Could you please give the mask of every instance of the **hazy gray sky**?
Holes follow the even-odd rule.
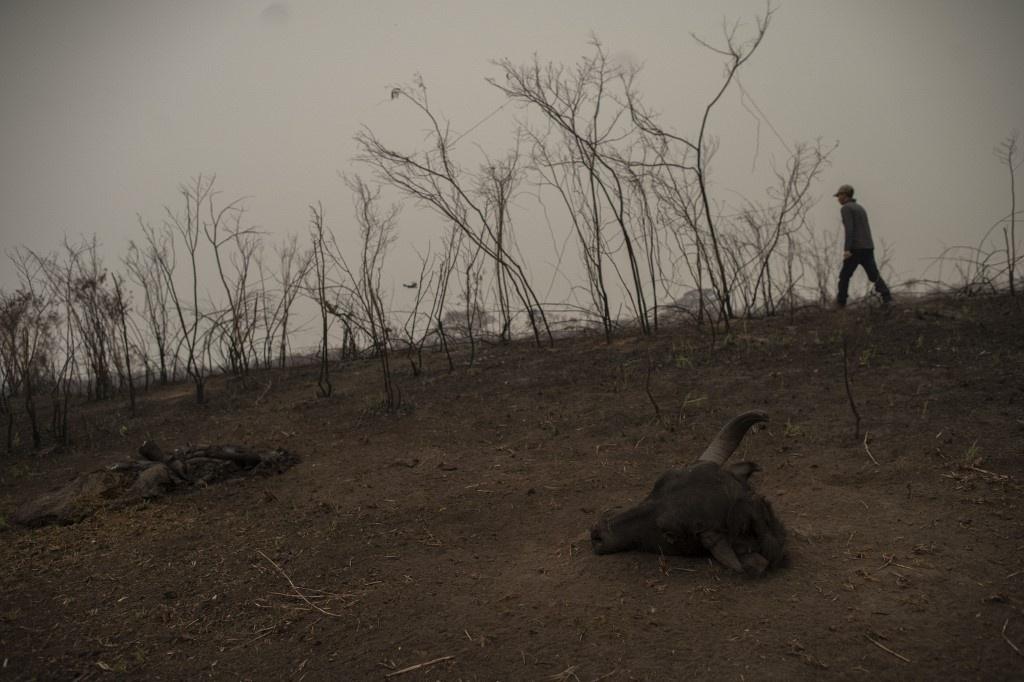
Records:
[[[422,73],[436,108],[459,130],[468,130],[501,105],[503,97],[483,80],[498,73],[490,59],[574,61],[588,52],[588,35],[596,33],[611,54],[646,65],[639,86],[666,126],[691,134],[722,73],[719,60],[693,43],[690,32],[716,39],[724,16],[749,22],[765,5],[758,0],[666,0],[636,2],[523,0],[366,1],[284,0],[274,3],[236,0],[2,0],[0,18],[0,247],[56,248],[64,234],[99,234],[111,265],[138,231],[136,213],[157,221],[165,204],[176,205],[178,184],[199,173],[215,173],[226,197],[249,195],[250,219],[270,233],[305,232],[310,202],[322,200],[336,229],[349,220],[351,200],[337,173],[351,171],[352,134],[364,123],[386,140],[415,145],[423,125],[408,106],[388,100],[388,87]],[[894,248],[900,274],[913,277],[945,245],[972,243],[1009,209],[1008,181],[991,150],[1013,128],[1023,128],[1024,3],[1019,0],[781,0],[765,42],[740,79],[754,101],[786,142],[818,138],[839,143],[812,216],[819,227],[838,227],[838,209],[830,195],[841,182],[853,183],[870,213],[876,234]],[[723,145],[714,170],[720,200],[734,201],[728,187],[755,198],[772,157],[782,160],[781,146],[764,124],[755,156],[756,122],[733,89],[713,123]],[[511,116],[495,116],[467,138],[499,155],[511,142]],[[403,240],[416,244],[416,212],[407,209],[402,218]],[[5,262],[0,287],[12,285]]]

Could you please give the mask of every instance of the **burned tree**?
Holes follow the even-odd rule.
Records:
[[[278,271],[272,275],[277,283],[276,300],[271,304],[272,295],[267,288],[267,278],[262,257],[257,255],[257,265],[259,270],[264,327],[263,352],[264,365],[269,368],[274,364],[274,347],[277,346],[277,364],[281,369],[286,366],[289,347],[289,335],[292,309],[308,271],[312,264],[312,251],[299,251],[297,235],[290,235],[274,248],[278,264]]]
[[[388,248],[394,241],[400,207],[396,205],[385,207],[380,206],[380,188],[372,189],[358,175],[345,178],[346,184],[352,192],[361,250],[358,267],[351,267],[334,240],[329,243],[334,247],[330,253],[345,280],[341,285],[358,311],[357,321],[370,341],[374,354],[381,365],[384,408],[389,411],[399,407],[400,395],[394,383],[391,365],[391,326],[384,306],[381,279],[384,261]]]
[[[171,314],[172,308],[166,280],[161,274],[160,261],[169,259],[168,249],[170,245],[165,235],[155,235],[140,248],[133,240],[129,242],[128,252],[123,261],[129,277],[142,293],[143,301],[141,312],[147,334],[155,345],[156,361],[160,385],[165,385],[168,381],[168,356],[172,342]],[[144,232],[147,227],[142,225]]]
[[[392,99],[403,99],[413,104],[426,118],[429,124],[430,148],[424,151],[408,153],[393,149],[383,142],[370,129],[364,129],[354,137],[360,152],[356,159],[372,169],[378,179],[433,210],[460,230],[464,236],[492,262],[496,271],[501,273],[526,315],[536,343],[541,344],[543,335],[550,343],[552,338],[542,306],[531,285],[524,268],[512,253],[507,222],[500,237],[496,209],[507,210],[507,204],[497,205],[475,187],[480,181],[460,167],[454,157],[455,144],[448,126],[442,123],[429,106],[426,88],[421,79],[412,88],[392,88]],[[510,189],[506,187],[501,190],[506,194]]]
[[[64,239],[62,255],[45,256],[31,254],[45,275],[48,288],[65,308],[67,325],[72,327],[84,357],[83,365],[87,373],[87,393],[98,401],[111,397],[114,389],[112,370],[117,368],[116,346],[117,328],[115,295],[109,282],[110,273],[103,265],[98,252],[98,242],[94,236],[75,245]]]
[[[196,403],[205,403],[205,388],[209,370],[208,357],[211,337],[206,316],[200,306],[198,264],[200,238],[203,230],[201,213],[213,204],[215,178],[200,175],[187,184],[180,185],[179,191],[184,201],[184,214],[165,207],[165,219],[160,231],[143,224],[149,255],[163,281],[179,326],[179,345],[184,346],[186,373],[195,385]],[[189,267],[187,287],[182,288],[175,280],[178,254],[176,240],[181,237]]]
[[[517,66],[506,59],[495,62],[502,72],[502,78],[489,79],[489,83],[511,99],[541,113],[561,142],[553,146],[546,131],[524,131],[534,144],[534,164],[544,184],[555,189],[565,204],[577,235],[592,297],[606,336],[610,338],[612,320],[607,287],[608,269],[620,277],[641,333],[651,332],[650,311],[647,299],[655,293],[646,289],[643,270],[646,259],[639,250],[650,245],[646,238],[637,239],[636,229],[642,230],[649,225],[632,214],[637,211],[629,180],[628,149],[633,130],[628,110],[612,93],[612,87],[635,74],[635,68],[612,65],[600,42],[593,39],[594,54],[571,68],[551,63],[542,64],[536,57],[529,65]],[[622,250],[629,275],[621,276],[614,255]]]
[[[18,271],[21,288],[10,295],[0,291],[0,373],[2,380],[0,407],[6,418],[6,450],[11,453],[15,447],[15,398],[20,397],[31,436],[32,448],[38,450],[42,445],[42,433],[37,398],[44,389],[48,370],[56,348],[56,328],[60,319],[54,308],[54,299],[40,288],[42,277],[38,262],[25,251],[19,250],[12,253],[12,262]]]
[[[115,296],[116,314],[121,334],[122,347],[125,366],[125,376],[129,393],[130,407],[130,414],[135,417],[136,411],[136,401],[134,381],[132,376],[131,349],[128,336],[129,325],[128,318],[129,305],[123,290],[121,277],[114,275],[113,280]]]
[[[312,266],[311,273],[313,281],[310,287],[313,297],[317,304],[321,322],[320,335],[318,392],[321,397],[329,397],[334,390],[330,378],[329,347],[329,302],[327,290],[328,267],[327,262],[327,241],[325,232],[324,213],[322,203],[315,206],[310,205],[310,233],[312,244]]]
[[[238,377],[246,377],[255,359],[250,351],[256,320],[255,310],[258,304],[251,289],[249,278],[254,256],[260,246],[260,237],[254,229],[243,225],[244,212],[244,198],[237,199],[221,207],[217,207],[214,200],[217,193],[210,191],[206,201],[207,217],[201,221],[203,232],[211,247],[218,276],[226,297],[227,307],[220,315],[220,333],[231,374]]]
[[[719,308],[719,316],[727,327],[733,315],[731,279],[727,271],[727,259],[720,229],[713,210],[709,178],[709,165],[718,145],[710,130],[711,115],[737,77],[739,71],[755,53],[766,34],[774,10],[770,6],[763,15],[757,18],[753,35],[745,41],[738,36],[738,24],[724,27],[724,44],[715,45],[694,36],[698,43],[724,59],[725,74],[720,86],[705,106],[695,135],[687,136],[670,132],[655,120],[654,114],[643,105],[641,98],[632,81],[626,84],[626,95],[633,121],[640,128],[659,157],[653,165],[667,174],[661,186],[664,191],[677,195],[677,200],[667,204],[679,211],[680,223],[695,231],[697,267],[701,276],[707,274]]]
[[[740,213],[738,227],[734,232],[726,234],[723,240],[727,245],[731,289],[742,301],[742,309],[748,317],[756,314],[775,315],[782,305],[794,306],[799,273],[801,250],[806,241],[802,237],[808,234],[807,213],[814,204],[812,187],[828,163],[835,146],[825,148],[820,142],[812,144],[797,143],[783,168],[774,168],[775,184],[767,190],[770,200],[767,204],[750,201]]]
[[[1016,206],[1015,177],[1016,171],[1024,160],[1019,143],[1019,133],[1014,130],[994,151],[995,155],[1007,168],[1009,180],[1010,200],[1010,211],[1008,215],[1003,221],[1003,232],[1007,262],[1007,276],[1010,294],[1016,296],[1015,278],[1017,261],[1016,224],[1017,211]]]

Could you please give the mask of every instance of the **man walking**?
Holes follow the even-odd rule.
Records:
[[[845,184],[840,186],[835,196],[841,206],[841,214],[845,235],[843,261],[839,279],[837,302],[839,307],[846,307],[850,279],[858,266],[862,265],[870,281],[874,283],[875,289],[881,296],[884,304],[890,303],[892,299],[891,293],[879,273],[874,257],[874,247],[867,212],[854,198],[854,189],[851,185]]]

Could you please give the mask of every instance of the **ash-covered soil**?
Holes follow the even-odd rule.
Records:
[[[379,364],[359,361],[334,371],[335,396],[316,398],[316,368],[256,373],[248,388],[213,380],[206,405],[196,406],[187,384],[152,390],[141,398],[139,416],[130,419],[122,400],[84,406],[72,450],[0,459],[0,515],[83,472],[130,458],[146,438],[170,448],[192,443],[234,443],[292,451],[300,463],[281,475],[238,480],[101,512],[73,526],[0,530],[0,679],[397,679],[401,680],[860,679],[1020,679],[1024,674],[1024,515],[1020,467],[1024,454],[1024,318],[1019,301],[1000,298],[904,301],[888,312],[869,307],[733,323],[730,334],[712,336],[691,326],[664,329],[654,338],[577,336],[538,350],[528,342],[482,348],[473,367],[432,356],[418,379],[401,359],[394,363],[405,407],[398,415],[379,412]],[[639,501],[665,469],[692,461],[729,417],[755,407],[770,412],[769,428],[748,434],[735,457],[755,460],[765,469],[753,479],[789,528],[789,566],[757,581],[739,577],[707,559],[633,553],[594,556],[586,531],[603,510]],[[859,438],[844,384],[842,338],[846,333],[853,396],[862,419]]]

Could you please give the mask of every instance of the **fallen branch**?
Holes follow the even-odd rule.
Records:
[[[864,444],[864,448],[872,462],[877,466],[879,465],[878,461],[875,459],[868,446],[868,436],[870,432],[866,431],[863,443]]]
[[[390,678],[430,666],[440,662],[454,659],[455,657],[451,655],[448,655],[428,661],[410,666],[390,673],[385,674],[385,678]]]
[[[281,567],[260,550],[256,551],[273,566],[287,581],[292,588],[295,594],[299,598],[312,608],[326,615],[334,617],[341,617],[341,614],[333,613],[322,608],[311,602],[306,596],[302,594],[301,590]]]
[[[871,635],[865,635],[869,642],[870,642],[884,651],[894,656],[907,663],[911,663],[910,659],[890,649],[884,645],[877,641],[872,638]]]
[[[25,502],[15,509],[9,520],[16,524],[32,528],[48,525],[66,525],[79,522],[101,509],[118,508],[178,491],[251,475],[279,474],[296,463],[298,459],[283,449],[271,449],[241,445],[209,445],[181,448],[166,454],[155,442],[147,441],[138,450],[138,458],[80,474],[62,487]]]

